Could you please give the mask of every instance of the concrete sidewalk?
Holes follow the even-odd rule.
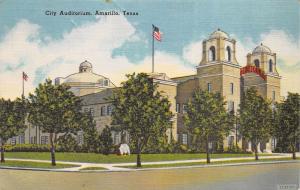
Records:
[[[122,167],[127,166],[133,166],[137,164],[135,163],[114,163],[110,164],[104,163],[94,163],[76,162],[60,161],[56,161],[56,163],[61,164],[65,164],[80,165],[77,167],[68,168],[56,169],[44,169],[42,170],[53,171],[79,171],[85,168],[94,167],[99,167],[107,169],[105,170],[103,171],[127,171],[134,170],[136,169],[124,168]],[[206,162],[206,159],[194,159],[192,160],[179,160],[169,161],[147,162],[142,162],[142,165],[153,165],[170,164],[185,163]],[[216,158],[210,160],[213,162],[224,161],[245,160],[251,160],[255,161],[253,156],[249,157],[245,157],[223,158]],[[280,154],[278,153],[273,156],[259,156],[259,159],[282,158],[290,158],[292,154]],[[8,158],[5,160],[22,161],[36,162],[49,163],[50,165],[50,161],[45,160],[25,159],[20,159]],[[15,167],[2,167],[5,168],[17,168]],[[297,157],[299,157],[300,153],[297,153]],[[238,165],[238,163],[235,164]],[[29,168],[32,169],[34,168]],[[37,169],[40,170],[42,169]]]

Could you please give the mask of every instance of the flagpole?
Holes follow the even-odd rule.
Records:
[[[152,73],[154,73],[154,35],[152,30]]]
[[[22,98],[24,98],[24,72],[22,72]]]

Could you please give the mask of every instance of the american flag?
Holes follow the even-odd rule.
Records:
[[[159,30],[159,28],[153,25],[152,24],[153,28],[153,34],[152,34],[154,38],[158,41],[161,41],[162,34]]]
[[[27,81],[28,80],[28,76],[24,71],[23,73],[23,80]]]

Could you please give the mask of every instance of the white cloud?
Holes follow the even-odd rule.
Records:
[[[135,29],[122,15],[117,17],[107,17],[97,18],[96,22],[92,22],[76,27],[69,32],[64,34],[62,39],[54,40],[47,36],[45,37],[46,43],[42,42],[39,31],[40,27],[25,20],[18,22],[6,35],[4,39],[0,44],[0,97],[13,98],[20,95],[22,90],[22,71],[25,71],[29,77],[29,81],[25,83],[26,93],[33,91],[37,82],[40,82],[47,78],[53,79],[59,76],[66,76],[72,73],[78,72],[78,67],[80,63],[86,59],[93,63],[93,68],[94,72],[108,77],[118,85],[121,81],[125,79],[125,74],[135,72],[151,72],[151,57],[145,57],[144,60],[137,64],[132,63],[124,56],[112,57],[112,51],[117,48],[121,47],[125,42],[140,41],[145,43]],[[165,52],[156,52],[155,60],[157,72],[166,72],[170,76],[176,76],[186,74],[193,73],[193,68],[186,67],[181,64],[181,60],[178,56],[169,54]]]
[[[203,50],[202,41],[203,39],[191,43],[187,45],[187,46],[183,48],[183,59],[194,65],[198,65],[200,63],[202,55],[202,48]]]
[[[142,33],[137,32],[134,26],[123,16],[117,17],[105,17],[97,18],[95,22],[90,22],[83,25],[77,26],[69,32],[65,33],[61,39],[57,40],[47,36],[41,38],[40,33],[40,26],[32,23],[26,20],[22,20],[16,24],[16,26],[9,31],[0,43],[0,97],[13,98],[20,95],[22,90],[22,80],[21,75],[24,70],[29,76],[29,81],[25,83],[26,89],[26,93],[32,92],[36,85],[33,81],[40,82],[49,77],[52,79],[59,76],[66,76],[72,73],[78,72],[78,67],[80,63],[86,59],[93,63],[94,72],[108,77],[118,85],[121,81],[125,79],[125,74],[135,72],[151,72],[151,55],[147,56],[137,64],[131,63],[126,56],[118,56],[112,57],[113,50],[120,47],[126,42],[138,42],[147,43]],[[160,51],[157,51],[155,55],[155,71],[160,72],[165,72],[169,77],[181,76],[195,73],[196,69],[185,63],[196,65],[200,62],[202,54],[202,40],[197,40],[182,48],[182,56]],[[277,53],[277,58],[283,60],[285,65],[292,66],[299,62],[299,40],[297,43],[288,35],[281,31],[272,31],[261,35],[261,41]],[[283,67],[278,69],[283,77],[282,84],[282,92],[291,91],[300,92],[300,87],[296,86],[299,74],[299,71],[289,72]],[[246,61],[246,54],[254,48],[256,43],[250,38],[239,40],[237,38],[237,59],[241,65],[245,65]]]

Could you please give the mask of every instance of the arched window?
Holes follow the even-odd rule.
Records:
[[[255,66],[259,68],[260,67],[260,63],[258,59],[254,60],[254,62]]]
[[[209,61],[215,61],[215,47],[213,46],[212,45],[209,49]]]
[[[269,72],[273,72],[273,62],[270,58],[269,63]]]
[[[231,49],[228,45],[227,47],[226,50],[226,54],[227,58],[226,56],[227,60],[228,61],[230,62],[231,60]]]

